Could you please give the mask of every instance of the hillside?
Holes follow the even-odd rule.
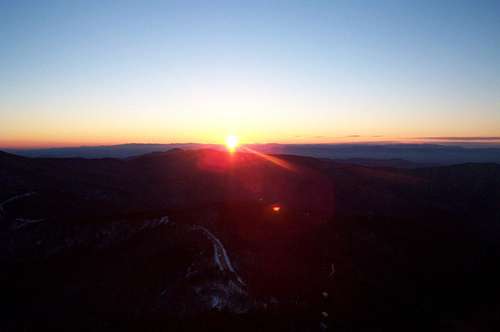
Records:
[[[469,328],[482,330],[485,324],[499,327],[500,308],[498,279],[500,176],[500,164],[468,164],[414,169],[366,166],[293,155],[263,156],[240,152],[233,155],[211,149],[177,150],[147,154],[127,159],[27,158],[0,152],[0,261],[5,271],[0,278],[3,296],[1,302],[3,317],[0,323],[4,330],[34,330],[41,324],[52,329],[66,328],[76,319],[81,323],[73,330],[135,330],[144,328],[194,330],[202,326],[220,330],[320,330],[325,328],[344,331],[377,329],[418,331]]]

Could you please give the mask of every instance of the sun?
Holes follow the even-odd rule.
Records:
[[[237,136],[233,135],[230,135],[226,137],[226,145],[227,149],[231,152],[234,152],[238,146],[239,144],[239,140]]]

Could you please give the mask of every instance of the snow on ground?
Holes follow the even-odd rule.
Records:
[[[17,230],[28,225],[33,224],[39,223],[44,221],[46,219],[32,219],[20,218],[16,218],[16,222],[14,226],[12,228],[15,230]]]
[[[196,225],[191,228],[194,230],[203,232],[208,239],[212,242],[213,247],[214,261],[215,265],[219,268],[219,270],[223,272],[228,270],[235,276],[237,280],[241,285],[246,286],[246,284],[241,278],[238,274],[234,267],[224,246],[220,240],[211,232],[205,227],[200,225]]]
[[[27,193],[16,195],[0,203],[0,215],[6,214],[5,213],[5,205],[19,199],[31,196],[35,194],[35,192],[29,192]]]

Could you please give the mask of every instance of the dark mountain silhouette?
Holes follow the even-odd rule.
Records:
[[[401,159],[384,159],[362,158],[351,158],[349,159],[335,159],[335,161],[341,163],[343,162],[349,164],[359,165],[371,167],[377,167],[400,168],[404,168],[408,169],[417,168],[425,168],[439,166],[441,165],[434,163],[412,162],[407,160]]]
[[[378,166],[410,168],[457,164],[469,162],[484,163],[500,163],[500,146],[492,144],[481,144],[472,146],[465,141],[462,145],[424,144],[389,143],[383,144],[349,144],[345,143],[341,144],[252,144],[247,146],[253,149],[264,153],[277,154],[285,154],[332,159],[370,166]],[[29,157],[84,158],[127,158],[154,152],[165,151],[177,148],[186,149],[195,149],[206,148],[223,150],[223,146],[212,144],[204,144],[186,143],[184,144],[128,144],[105,146],[92,146],[57,148],[25,149],[12,149],[7,152]]]
[[[262,155],[239,152],[235,154],[209,149],[175,150],[122,159],[28,158],[0,152],[0,253],[2,296],[1,330],[176,330],[313,331],[326,329],[345,331],[372,330],[486,330],[500,327],[499,276],[500,164],[472,163],[441,167],[393,168],[383,163],[375,163],[377,167],[292,155]]]
[[[67,147],[53,148],[14,149],[7,150],[7,151],[27,157],[65,158],[72,158],[76,157],[87,158],[125,158],[158,151],[165,151],[176,148],[181,148],[185,149],[192,148],[199,148],[204,145],[193,143],[165,144],[142,144],[133,143],[129,144],[94,146]],[[211,145],[205,145],[205,147],[209,147]]]

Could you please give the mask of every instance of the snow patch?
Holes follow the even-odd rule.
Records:
[[[246,284],[238,274],[233,265],[225,248],[220,240],[211,232],[203,226],[196,225],[191,228],[196,231],[202,231],[206,236],[212,243],[213,247],[213,253],[215,265],[218,267],[221,272],[223,272],[227,270],[231,272],[235,276],[237,280],[241,285],[246,286]]]

